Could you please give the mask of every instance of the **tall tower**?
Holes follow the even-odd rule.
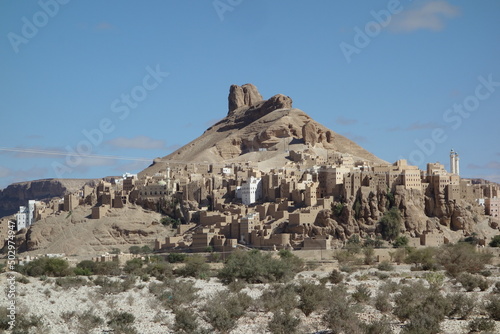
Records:
[[[450,153],[450,172],[453,174],[459,175],[460,171],[459,166],[459,161],[460,159],[458,153],[456,152],[452,149]]]

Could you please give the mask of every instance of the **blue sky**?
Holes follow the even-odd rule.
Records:
[[[0,189],[13,182],[51,177],[94,178],[140,171],[155,157],[164,156],[202,134],[207,127],[227,114],[227,94],[231,84],[254,83],[265,98],[280,93],[293,97],[294,105],[331,129],[352,139],[381,158],[391,162],[403,157],[424,169],[427,162],[441,161],[448,168],[448,153],[452,147],[460,154],[462,177],[481,177],[500,182],[500,61],[500,2],[494,0],[462,1],[331,1],[255,0],[99,1],[57,0],[23,1],[5,0],[0,3]]]

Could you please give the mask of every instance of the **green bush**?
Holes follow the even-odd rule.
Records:
[[[89,333],[95,328],[96,328],[104,323],[104,320],[100,317],[94,314],[92,310],[91,311],[90,309],[77,316],[78,322],[78,326],[77,326],[79,334],[85,334]]]
[[[401,288],[401,293],[395,297],[395,306],[393,313],[402,321],[409,320],[403,331],[406,334],[434,334],[440,332],[440,324],[444,319],[447,314],[449,314],[451,307],[449,300],[442,296],[440,292],[434,289],[425,288],[421,282],[417,282]]]
[[[124,272],[128,274],[138,275],[142,275],[143,273],[142,266],[143,268],[143,261],[139,258],[133,258],[135,259],[128,260],[125,265],[123,269]]]
[[[371,293],[369,289],[366,285],[362,284],[361,284],[357,286],[355,291],[352,295],[352,297],[356,302],[361,303],[366,303],[370,300],[371,296]]]
[[[372,247],[365,247],[364,249],[363,247],[364,260],[364,264],[367,265],[371,265],[375,263],[375,259],[374,250]]]
[[[478,287],[481,291],[485,291],[489,286],[489,284],[488,280],[480,276],[475,275],[467,273],[460,273],[456,279],[462,286],[465,290],[469,292],[474,290]]]
[[[275,312],[281,310],[287,313],[298,307],[298,302],[297,293],[293,286],[289,285],[275,284],[272,287],[265,290],[264,291],[260,299],[260,303],[266,312],[270,311]]]
[[[408,255],[405,260],[405,262],[414,265],[414,269],[419,270],[437,270],[438,266],[437,267],[436,254],[436,248],[427,247],[426,248],[416,249],[410,249]]]
[[[225,292],[220,292],[208,300],[204,308],[204,319],[216,330],[223,333],[227,333],[237,326],[237,320],[244,315],[246,310],[251,306],[251,297],[243,293],[233,294],[228,294]]]
[[[54,258],[42,257],[29,262],[25,265],[20,267],[20,271],[30,276],[42,276],[42,275],[59,277],[66,276],[72,274],[72,270],[69,269],[69,265],[67,261],[63,259],[59,258]]]
[[[323,308],[327,302],[324,285],[318,285],[313,282],[309,282],[301,281],[295,288],[296,291],[300,299],[298,307],[307,317],[313,312]]]
[[[167,261],[170,263],[179,263],[184,262],[187,256],[187,254],[181,253],[169,253],[169,254],[167,257]]]
[[[488,313],[491,319],[495,320],[496,321],[500,321],[500,297],[497,295],[490,295],[485,306],[485,309]]]
[[[171,265],[169,263],[165,262],[156,262],[152,263],[149,263],[145,269],[146,273],[150,275],[151,276],[155,277],[159,280],[163,280],[167,278],[171,278],[173,275],[173,269]]]
[[[303,267],[303,261],[295,256],[287,253],[281,253],[279,259],[273,258],[271,253],[263,253],[257,250],[250,251],[235,251],[229,257],[223,268],[219,271],[218,276],[224,283],[229,283],[237,279],[242,279],[250,283],[284,282],[289,280],[295,276],[295,274],[301,271]]]
[[[383,271],[392,271],[394,270],[394,266],[387,261],[381,261],[377,267],[378,270]]]
[[[141,247],[136,245],[129,247],[129,252],[132,254],[140,254],[141,252]]]
[[[448,274],[455,277],[462,272],[475,273],[479,273],[484,269],[485,265],[491,262],[492,255],[488,253],[481,253],[476,250],[476,247],[468,243],[459,243],[452,245],[446,245],[440,248],[438,259],[439,263],[445,268]]]
[[[407,247],[409,243],[409,241],[408,237],[404,236],[399,236],[395,238],[392,244],[394,248],[398,248]]]
[[[344,289],[336,286],[331,289],[332,290],[328,297],[329,301],[326,312],[323,315],[322,319],[326,326],[334,333],[355,334],[362,333],[362,324],[356,314],[357,309],[349,302],[348,296]]]
[[[199,255],[194,255],[185,257],[184,266],[179,268],[174,272],[177,274],[186,277],[203,278],[203,279],[207,278],[209,273],[210,267],[206,262],[206,257]]]
[[[292,316],[289,312],[285,312],[282,310],[276,310],[273,314],[273,316],[268,323],[268,330],[273,334],[293,334],[298,333],[299,328],[298,327],[300,323],[300,318]]]
[[[456,293],[448,296],[449,302],[451,306],[450,310],[448,314],[449,317],[457,317],[460,319],[467,319],[472,313],[475,307],[476,303],[475,298],[464,293]]]
[[[384,313],[388,312],[392,310],[392,307],[390,301],[390,296],[388,292],[383,291],[379,291],[379,292],[374,299],[374,305],[377,310],[383,313]]]
[[[333,284],[338,284],[342,282],[344,278],[344,275],[339,271],[335,269],[333,269],[331,273],[330,273],[328,277],[328,281]]]
[[[175,318],[174,329],[177,333],[188,334],[195,333],[198,329],[199,326],[195,312],[191,309],[183,308],[174,309]]]
[[[373,323],[363,325],[364,330],[363,331],[364,334],[389,334],[393,333],[393,332],[391,328],[389,320],[385,317],[377,321],[371,322]]]
[[[78,277],[60,277],[55,280],[55,284],[58,286],[62,287],[64,289],[74,288],[78,288],[82,286],[87,286],[88,282],[86,278]]]
[[[118,262],[113,261],[109,261],[107,262],[97,262],[93,271],[94,275],[109,275],[116,276],[121,274],[121,270],[119,266]]]
[[[138,332],[132,326],[135,320],[135,316],[131,313],[125,312],[112,311],[107,314],[108,319],[110,320],[106,323],[113,329],[114,332],[131,334]]]
[[[492,319],[479,318],[475,318],[469,322],[469,326],[470,333],[481,332],[481,333],[485,332],[489,332],[493,333],[495,329],[495,321],[491,320]]]
[[[379,224],[380,233],[385,240],[395,240],[399,235],[402,223],[402,219],[401,214],[398,208],[392,207],[391,209],[385,212],[380,221]]]
[[[500,247],[500,235],[497,235],[493,237],[489,244],[490,247]]]
[[[175,309],[179,307],[184,305],[188,305],[196,300],[196,294],[199,289],[194,286],[196,283],[189,281],[169,280],[159,284],[151,283],[149,286],[149,291],[156,296],[159,301],[166,307],[171,309]]]

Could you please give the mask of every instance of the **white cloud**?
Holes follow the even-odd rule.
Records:
[[[119,137],[112,139],[107,141],[106,144],[114,148],[142,149],[163,149],[166,147],[165,142],[161,140],[157,140],[150,137],[144,136],[138,136],[133,138]]]
[[[446,21],[448,19],[458,16],[460,12],[458,8],[444,1],[431,1],[425,3],[419,7],[414,9],[408,9],[393,17],[393,20],[389,27],[394,32],[410,32],[423,29],[425,30],[438,31],[443,29]]]

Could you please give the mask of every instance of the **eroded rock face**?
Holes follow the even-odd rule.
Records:
[[[252,84],[246,84],[242,86],[234,85],[230,85],[230,92],[228,98],[228,105],[229,113],[237,109],[245,106],[249,107],[263,100],[263,99],[256,86]]]
[[[308,144],[313,147],[317,142],[317,133],[315,125],[311,122],[307,122],[302,128],[302,136],[305,143]]]

